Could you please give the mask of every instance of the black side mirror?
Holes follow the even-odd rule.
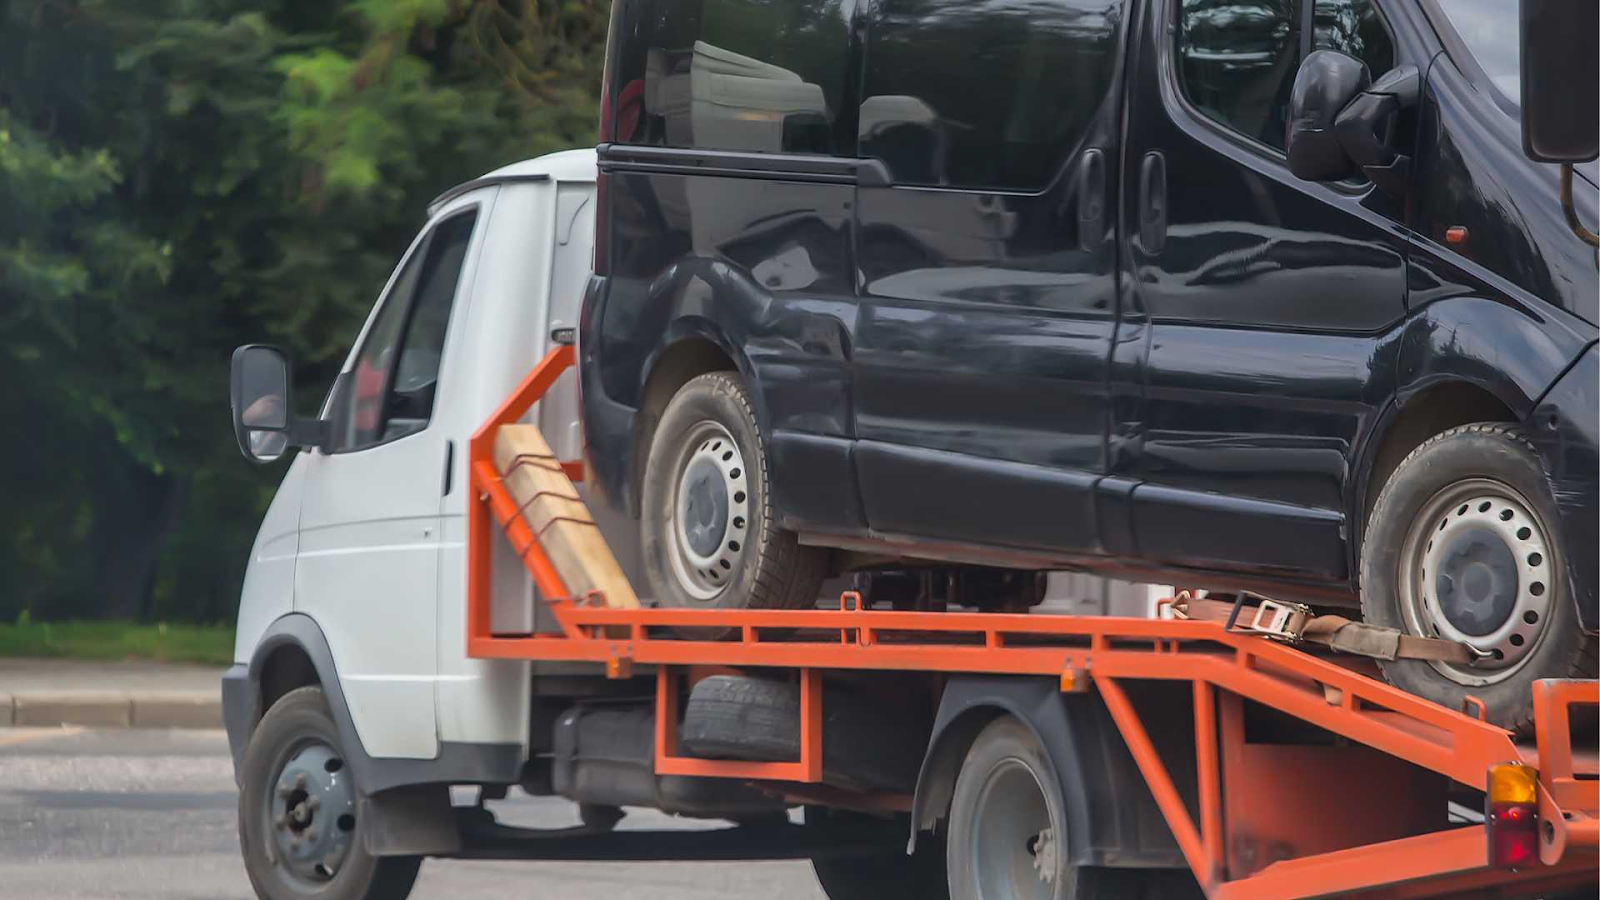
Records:
[[[1600,82],[1596,76],[1596,61],[1600,54],[1600,5],[1590,0],[1520,0],[1521,123],[1525,155],[1536,162],[1579,163],[1595,159],[1600,153]]]
[[[280,349],[266,345],[247,345],[237,348],[232,357],[230,379],[230,395],[234,432],[242,453],[253,462],[268,463],[280,458],[291,446],[321,446],[326,438],[326,422],[298,420],[292,414],[288,356]]]
[[[1333,50],[1317,50],[1308,55],[1299,68],[1291,91],[1287,140],[1288,167],[1295,176],[1308,181],[1336,181],[1354,176],[1358,169],[1339,142],[1335,129],[1335,118],[1354,98],[1369,86],[1370,78],[1365,64],[1350,56]]]

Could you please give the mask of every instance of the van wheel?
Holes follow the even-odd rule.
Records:
[[[643,484],[641,536],[646,577],[657,603],[666,607],[708,609],[749,608],[802,608],[814,605],[825,574],[826,554],[821,549],[801,546],[794,535],[774,525],[766,449],[746,389],[732,373],[712,372],[689,380],[669,402],[656,429],[647,458]],[[723,636],[728,629],[678,629],[691,636],[710,639]]]
[[[1595,646],[1582,631],[1567,582],[1566,555],[1558,529],[1559,515],[1535,449],[1514,425],[1481,423],[1452,428],[1424,442],[1402,461],[1382,490],[1370,516],[1362,550],[1361,599],[1365,621],[1414,634],[1465,642],[1485,655],[1472,665],[1413,660],[1379,662],[1387,681],[1400,688],[1457,710],[1470,695],[1484,702],[1490,722],[1519,732],[1532,726],[1531,682],[1550,677],[1595,677]]]
[[[1142,872],[1071,865],[1066,822],[1059,784],[1034,733],[1014,717],[1003,715],[986,726],[973,743],[960,769],[951,803],[947,855],[950,896],[967,900],[1106,900],[1144,895]]]
[[[422,857],[373,857],[365,851],[361,837],[366,826],[358,815],[356,786],[339,747],[337,731],[320,688],[313,686],[290,691],[269,709],[250,738],[240,773],[239,834],[246,870],[257,895],[266,900],[402,900],[409,894],[418,874]]]

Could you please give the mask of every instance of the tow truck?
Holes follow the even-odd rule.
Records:
[[[224,691],[242,699],[228,722],[243,785],[241,841],[306,881],[309,896],[390,897],[407,893],[417,868],[382,863],[436,857],[583,860],[810,859],[830,898],[1206,896],[1216,898],[1594,895],[1600,863],[1600,752],[1595,744],[1600,681],[1570,678],[1533,684],[1534,731],[1521,737],[1485,721],[1481,702],[1450,709],[1384,684],[1370,658],[1337,641],[1312,641],[1308,609],[1244,593],[1223,600],[1177,590],[1152,618],[959,611],[928,603],[877,609],[852,590],[813,610],[663,609],[639,603],[579,492],[584,464],[556,454],[529,415],[575,363],[570,326],[552,328],[550,350],[474,432],[465,446],[465,660],[528,662],[545,680],[582,679],[584,690],[535,692],[531,723],[550,742],[530,741],[527,758],[509,760],[524,790],[578,800],[583,825],[551,831],[505,826],[484,803],[505,794],[495,763],[459,761],[443,781],[407,777],[409,760],[369,759],[344,771],[361,738],[331,662],[268,666],[295,637],[292,627],[272,631]],[[234,422],[247,453],[327,440],[304,423],[248,401],[286,396],[286,374],[243,350],[235,357]],[[497,615],[497,558],[509,553],[527,573],[544,627],[507,627]],[[628,803],[733,821],[728,828],[651,833],[614,827]],[[254,737],[300,715],[303,735],[257,753]],[[1533,125],[1575,113],[1553,101],[1523,110]],[[273,775],[254,806],[248,777],[258,768]],[[1544,147],[1551,158],[1593,156],[1588,148]],[[1592,78],[1593,56],[1581,57],[1566,77]],[[478,788],[465,805],[450,802],[451,784]],[[261,895],[288,895],[252,868]],[[277,387],[249,393],[250,379]]]

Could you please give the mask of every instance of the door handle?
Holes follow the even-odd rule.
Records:
[[[445,441],[444,465],[442,479],[442,489],[441,496],[449,496],[453,488],[453,467],[454,445],[452,440]]]
[[[1144,250],[1151,255],[1162,253],[1165,244],[1168,214],[1167,207],[1167,190],[1164,155],[1158,151],[1151,151],[1144,156],[1141,168],[1139,237]]]
[[[1100,149],[1091,148],[1085,151],[1080,162],[1077,204],[1079,247],[1086,251],[1093,251],[1104,242],[1106,212],[1105,191],[1106,180],[1104,155]]]

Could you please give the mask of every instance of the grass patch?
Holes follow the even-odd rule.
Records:
[[[13,624],[0,623],[0,656],[64,657],[86,659],[118,659],[135,658],[174,662],[226,665],[233,661],[234,631],[228,627],[89,621],[65,621],[61,622],[21,622]]]

